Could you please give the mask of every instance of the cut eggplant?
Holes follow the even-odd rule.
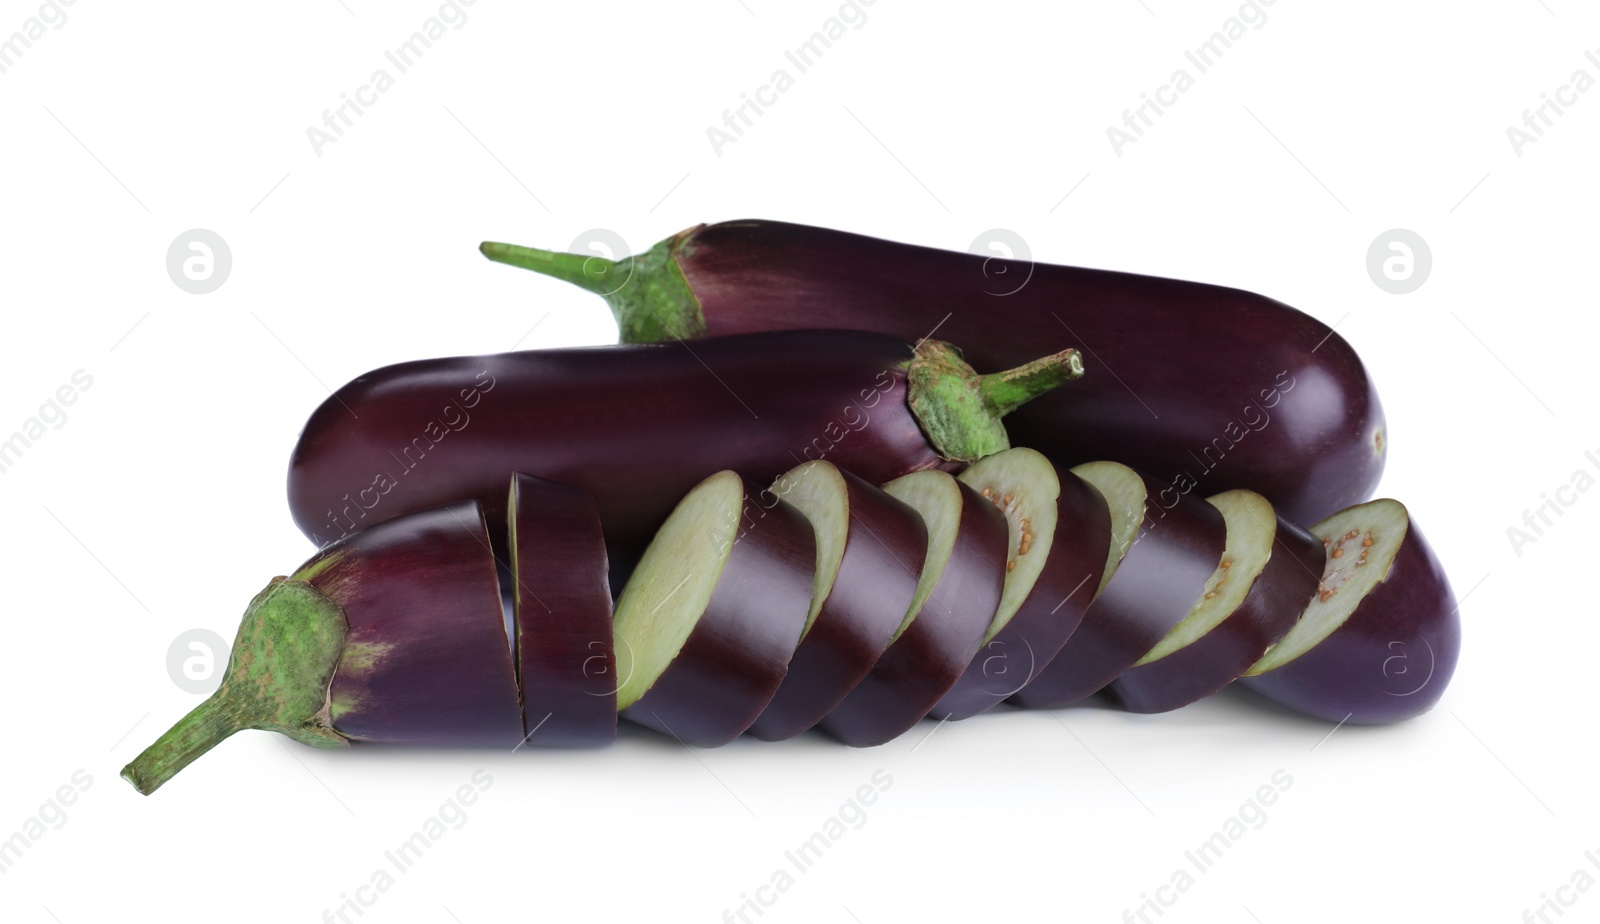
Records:
[[[121,774],[142,793],[149,794],[198,757],[240,729],[255,728],[276,731],[315,747],[340,747],[366,742],[513,748],[524,734],[518,690],[483,510],[475,501],[403,516],[344,538],[323,550],[288,578],[276,578],[252,600],[241,623],[220,688],[124,768]]]
[[[1006,517],[976,491],[943,472],[926,471],[903,476],[885,485],[883,490],[917,510],[927,527],[928,544],[915,595],[886,651],[858,685],[821,721],[820,728],[847,744],[860,747],[879,745],[901,734],[925,717],[966,671],[1000,605],[1009,546]]]
[[[729,470],[708,476],[679,502],[649,545],[617,602],[614,620],[615,641],[626,665],[616,699],[622,716],[693,745],[716,746],[729,742],[754,723],[780,686],[809,616],[816,556],[812,526],[798,510]]]
[[[1032,449],[1016,448],[983,458],[957,477],[996,505],[1006,516],[1009,534],[1009,555],[1000,606],[984,637],[981,648],[960,679],[931,712],[935,717],[965,718],[995,706],[1023,687],[1051,661],[1077,628],[1095,594],[1107,563],[1106,551],[1111,545],[1111,516],[1105,499],[1096,488],[1073,473],[1058,470],[1047,458]]]
[[[1389,723],[1421,714],[1437,704],[1454,671],[1461,643],[1457,602],[1443,568],[1406,508],[1392,499],[1378,499],[1346,509],[1315,525],[1311,531],[1326,548],[1325,567],[1315,598],[1290,631],[1244,674],[1243,685],[1299,712],[1333,721],[1366,724]]]
[[[1171,711],[1213,693],[1237,678],[1288,632],[1316,592],[1324,558],[1322,543],[1302,528],[1279,519],[1264,496],[1238,488],[1206,499],[1223,514],[1226,525],[1226,547],[1223,559],[1187,615],[1163,640],[1106,689],[1110,697],[1125,709],[1144,714]]]
[[[1076,631],[1049,665],[1012,699],[1020,705],[1035,708],[1052,708],[1078,702],[1105,687],[1152,649],[1185,618],[1223,558],[1227,533],[1221,512],[1200,500],[1147,478],[1119,463],[1103,461],[1079,465],[1071,471],[1097,487],[1109,504],[1113,525],[1111,551],[1099,592]]]
[[[612,624],[612,603],[608,583],[608,561],[597,508],[591,496],[580,488],[521,474],[512,477],[510,499],[510,552],[519,680],[523,694],[524,740],[529,747],[595,747],[610,743],[616,737],[618,683]]]
[[[811,522],[817,541],[817,562],[810,609],[800,643],[775,695],[749,731],[763,740],[790,738],[817,724],[866,676],[898,632],[916,594],[928,543],[927,529],[916,510],[868,482],[825,461],[806,462],[780,477],[769,491],[796,508]]]

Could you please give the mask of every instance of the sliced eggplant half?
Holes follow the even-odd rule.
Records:
[[[763,503],[763,490],[731,471],[721,471],[700,482],[678,504],[649,545],[617,601],[614,619],[615,641],[624,666],[616,700],[622,716],[697,746],[716,746],[730,742],[753,723],[777,691],[806,624],[810,610],[816,554],[812,526],[796,508],[782,501]]]
[[[528,747],[594,747],[609,744],[616,737],[618,680],[612,628],[612,603],[608,582],[608,560],[596,504],[584,489],[519,473],[511,478],[509,543],[518,670],[523,695],[524,739]]]
[[[817,561],[810,608],[802,637],[777,692],[749,731],[758,739],[777,740],[792,737],[816,725],[863,679],[895,637],[916,594],[929,539],[921,516],[907,504],[861,478],[824,461],[806,462],[778,478],[769,491],[806,515],[816,534]]]
[[[1111,546],[1111,516],[1105,499],[1095,487],[1070,472],[1058,470],[1047,458],[1033,449],[1015,448],[984,457],[957,477],[996,505],[1006,515],[1010,545],[1001,604],[984,637],[980,650],[960,679],[932,710],[933,716],[963,719],[991,708],[1018,691],[1052,661],[1080,623],[1096,591],[1107,564],[1106,550]]]
[[[889,647],[865,677],[819,724],[823,730],[851,746],[875,746],[895,738],[926,716],[967,669],[1000,605],[1009,546],[1006,519],[999,509],[976,491],[943,472],[923,471],[896,478],[883,489],[918,512],[927,527],[928,545],[916,593]]]
[[[1391,723],[1426,712],[1437,703],[1453,674],[1460,650],[1460,624],[1456,599],[1441,564],[1405,507],[1395,500],[1379,499],[1342,510],[1310,529],[1326,548],[1325,567],[1315,598],[1288,633],[1245,673],[1242,684],[1294,710],[1331,721],[1370,724]]]
[[[1303,529],[1280,519],[1264,496],[1238,488],[1206,499],[1224,515],[1227,545],[1222,561],[1183,621],[1133,667],[1114,680],[1106,691],[1115,702],[1131,712],[1154,713],[1173,710],[1216,692],[1240,676],[1292,627],[1316,592],[1325,555],[1321,541]]]
[[[1226,528],[1221,511],[1198,498],[1146,478],[1118,462],[1098,461],[1077,466],[1072,471],[1095,486],[1108,501],[1113,522],[1111,552],[1100,590],[1078,628],[1051,663],[1013,698],[1019,705],[1036,708],[1053,708],[1077,702],[1104,688],[1156,646],[1188,613],[1222,560],[1226,542]]]

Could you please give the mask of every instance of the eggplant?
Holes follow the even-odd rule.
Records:
[[[687,745],[718,746],[736,738],[760,716],[783,680],[805,626],[811,602],[816,557],[814,531],[803,513],[730,470],[708,476],[681,500],[648,547],[616,603],[615,630],[618,646],[628,652],[617,701],[624,717],[670,735]]]
[[[392,520],[329,545],[288,577],[277,577],[249,603],[219,688],[124,768],[121,776],[148,795],[197,758],[242,728],[274,730],[307,745],[332,748],[370,743],[513,748],[524,735],[521,705],[485,518],[479,504],[469,501]]]
[[[1107,564],[1095,596],[1077,629],[1055,657],[1032,681],[1010,698],[1019,705],[1034,708],[1052,708],[1071,704],[1097,693],[1138,662],[1184,620],[1221,565],[1226,545],[1226,524],[1219,509],[1144,476],[1117,462],[1100,461],[1075,467],[1072,472],[1095,486],[1107,500],[1112,520],[1112,539]]]
[[[822,460],[808,462],[782,475],[762,497],[763,504],[780,499],[798,509],[812,524],[817,553],[812,597],[805,627],[784,678],[773,697],[749,731],[762,740],[785,740],[814,726],[862,681],[897,635],[917,592],[928,544],[928,531],[919,513],[904,502],[855,475]]]
[[[1235,490],[1205,499],[1222,513],[1226,526],[1226,546],[1221,563],[1186,616],[1161,642],[1105,689],[1111,699],[1128,711],[1144,713],[1168,712],[1216,692],[1243,674],[1292,628],[1317,591],[1325,557],[1323,544],[1304,529],[1276,516],[1269,502],[1255,492]]]
[[[488,258],[573,282],[608,299],[624,342],[638,343],[794,328],[853,328],[912,338],[938,333],[960,345],[979,368],[1008,368],[1052,348],[1081,347],[1090,373],[1079,387],[1036,403],[1013,418],[1015,442],[1043,451],[1063,467],[1109,457],[1191,492],[1249,488],[1264,494],[1289,520],[1309,523],[1371,496],[1383,469],[1387,434],[1378,395],[1358,356],[1343,338],[1317,319],[1260,294],[1208,284],[946,251],[821,228],[772,221],[744,220],[692,227],[622,261],[485,242],[480,248]]]
[[[980,652],[953,688],[939,702],[931,713],[940,718],[965,718],[995,706],[1025,686],[1049,664],[1078,627],[1100,583],[1111,544],[1111,516],[1105,497],[1090,483],[1069,472],[1059,470],[1042,455],[1031,449],[1015,448],[982,459],[959,475],[959,480],[979,491],[1006,515],[1010,546],[1001,604],[985,636]]]
[[[1000,605],[1010,544],[1006,516],[976,491],[943,472],[927,471],[908,474],[885,485],[883,490],[912,507],[925,523],[928,541],[915,596],[887,649],[862,680],[818,724],[823,731],[854,747],[876,746],[895,738],[927,716],[965,673]]]
[[[519,473],[512,477],[510,500],[510,571],[515,619],[518,681],[522,692],[526,744],[533,747],[594,747],[608,744],[616,737],[618,683],[606,554],[598,511],[592,498],[581,489]]]
[[[1296,711],[1331,721],[1364,724],[1390,723],[1423,714],[1438,703],[1455,670],[1461,645],[1459,608],[1449,581],[1429,543],[1403,505],[1391,499],[1379,499],[1342,511],[1310,528],[1326,550],[1325,565],[1315,597],[1290,631],[1245,672],[1239,683]]]
[[[545,350],[416,361],[380,368],[341,387],[311,415],[292,454],[288,479],[289,508],[303,533],[319,545],[406,513],[468,498],[482,502],[495,535],[504,530],[507,477],[522,472],[584,489],[597,503],[615,577],[620,577],[683,495],[706,476],[728,468],[764,485],[800,461],[825,458],[876,484],[917,470],[954,468],[1010,445],[1000,418],[1029,399],[1081,374],[1081,357],[1069,349],[1005,372],[979,376],[950,344],[856,331],[790,331],[667,344]]]

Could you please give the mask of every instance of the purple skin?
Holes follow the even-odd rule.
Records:
[[[319,545],[395,516],[467,498],[480,500],[496,535],[504,528],[507,478],[519,471],[584,488],[598,504],[615,576],[629,565],[680,498],[705,476],[729,468],[765,484],[802,460],[824,457],[877,484],[916,470],[958,467],[937,449],[908,402],[920,393],[906,384],[913,348],[901,339],[863,332],[800,331],[714,339],[685,344],[559,349],[409,362],[380,369],[346,384],[311,415],[292,454],[288,482],[290,509],[302,532]],[[991,426],[1005,439],[996,414]]]
[[[275,731],[308,745],[335,749],[365,742],[443,746],[514,747],[523,735],[521,704],[502,612],[496,569],[481,508],[471,501],[414,514],[361,532],[320,552],[289,578],[275,577],[247,607],[219,688],[124,768],[121,776],[148,795],[199,756],[246,727]]]
[[[772,221],[742,220],[693,227],[612,268],[605,278],[590,278],[604,261],[485,243],[489,258],[557,276],[607,296],[626,342],[810,327],[866,329],[913,339],[932,331],[960,345],[976,366],[1004,368],[1053,348],[1081,348],[1088,374],[1071,392],[1046,397],[1017,415],[1012,431],[1016,444],[1039,449],[1063,467],[1108,458],[1207,494],[1244,487],[1263,493],[1290,521],[1310,523],[1371,496],[1383,469],[1387,435],[1379,398],[1358,356],[1345,340],[1317,319],[1262,295],[1220,286],[1132,274],[1010,260],[892,242],[840,231]]]
[[[332,728],[352,741],[476,747],[514,747],[522,737],[522,712],[486,525],[478,505],[467,502],[422,512],[353,535],[309,560],[291,579],[308,582],[343,607],[348,626],[344,650],[330,689]]]
[[[958,483],[964,499],[956,542],[945,567],[916,618],[888,648],[866,676],[821,722],[819,728],[849,745],[861,748],[883,744],[908,730],[927,715],[961,677],[973,659],[999,605],[1010,541],[1004,514],[975,490]]]
[[[1305,654],[1274,670],[1238,681],[1244,686],[1295,711],[1330,721],[1357,724],[1386,724],[1421,715],[1438,703],[1453,674],[1460,652],[1460,625],[1457,603],[1446,574],[1413,518],[1387,576],[1363,599],[1349,619]]]
[[[1132,667],[1116,679],[1106,690],[1110,698],[1127,711],[1138,713],[1159,713],[1173,710],[1213,694],[1240,676],[1292,627],[1317,591],[1326,555],[1322,542],[1301,527],[1278,517],[1272,555],[1237,610],[1202,637],[1181,649],[1148,664]]]
[[[708,605],[677,655],[644,694],[622,712],[622,717],[670,735],[688,745],[712,747],[728,743],[752,725],[771,700],[785,676],[809,612],[815,563],[815,539],[810,522],[793,507],[781,501],[774,504],[761,486],[746,478],[741,527]]]
[[[1075,633],[1036,678],[1010,699],[1027,708],[1055,708],[1078,702],[1107,686],[1153,648],[1186,616],[1220,562],[1225,549],[1225,523],[1220,512],[1196,496],[1174,493],[1146,475],[1147,493],[1144,522],[1109,582],[1092,603]],[[1162,506],[1164,496],[1176,500],[1171,507]]]
[[[581,489],[519,473],[513,476],[510,503],[514,536],[512,560],[516,577],[515,616],[518,673],[522,689],[526,744],[531,747],[596,747],[611,743],[617,732],[616,692],[618,682],[612,630],[612,601],[607,581],[607,558],[597,509],[592,498]]]
[[[1102,577],[1111,540],[1111,520],[1106,501],[1097,488],[1067,470],[1060,470],[1057,529],[1048,559],[1034,587],[1010,621],[982,649],[953,688],[940,701],[930,713],[936,718],[963,719],[994,707],[1024,687],[1047,667],[1080,625]]]
[[[858,685],[882,655],[914,599],[928,541],[926,528],[916,510],[852,473],[840,470],[848,490],[850,518],[843,556],[835,580],[820,611],[794,653],[785,680],[749,732],[762,740],[786,740],[816,725]],[[782,478],[771,490],[781,497]]]

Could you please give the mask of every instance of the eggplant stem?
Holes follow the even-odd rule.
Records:
[[[239,730],[253,728],[277,731],[311,746],[346,747],[350,742],[330,726],[328,690],[344,649],[347,625],[342,608],[307,582],[276,578],[248,605],[220,687],[124,768],[121,775],[143,794],[150,794],[200,756]]]
[[[480,252],[492,261],[529,270],[571,283],[595,294],[607,296],[616,289],[618,262],[593,254],[578,254],[540,249],[504,243],[486,241],[480,244]]]
[[[981,375],[979,381],[979,390],[986,406],[998,417],[1003,417],[1029,401],[1067,382],[1080,378],[1084,371],[1081,355],[1077,349],[1069,348],[1058,353],[1035,360],[1010,370]]]
[[[658,243],[645,252],[615,260],[591,254],[556,252],[497,242],[483,242],[479,249],[488,259],[561,279],[604,298],[618,324],[621,343],[659,343],[705,336],[709,332],[699,302],[677,262],[675,249],[691,231]]]
[[[1025,403],[1081,375],[1084,369],[1078,351],[1069,349],[1004,372],[980,376],[963,358],[958,348],[942,341],[923,340],[914,347],[912,359],[906,368],[907,402],[932,446],[945,460],[968,463],[1011,447],[1001,417]]]

